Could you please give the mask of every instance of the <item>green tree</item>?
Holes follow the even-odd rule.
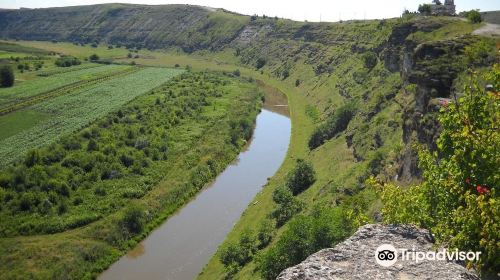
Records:
[[[431,6],[428,4],[420,4],[418,8],[418,12],[425,15],[429,15],[431,12]]]
[[[134,205],[128,208],[127,208],[124,214],[122,219],[122,223],[127,230],[132,233],[140,233],[143,229],[146,221],[146,217],[143,208],[137,205]]]
[[[10,87],[14,85],[15,76],[12,67],[11,67],[7,65],[3,65],[5,66],[0,66],[0,85],[3,87]]]
[[[297,159],[295,168],[292,172],[288,174],[287,178],[286,185],[292,192],[295,196],[308,188],[316,181],[315,172],[312,166],[312,164],[301,159]]]
[[[258,58],[256,62],[256,68],[259,69],[263,67],[266,63],[266,60],[263,58]]]
[[[477,10],[471,10],[467,12],[466,13],[466,17],[470,22],[474,23],[478,23],[482,22],[482,18],[480,12]]]
[[[308,143],[310,150],[314,149],[322,145],[326,141],[334,137],[345,130],[354,116],[356,112],[356,108],[353,102],[340,107],[324,124],[319,126],[313,133]]]
[[[482,255],[478,264],[479,268],[490,269],[498,272],[500,268],[500,201],[498,197],[498,188],[500,181],[500,135],[498,127],[500,120],[500,98],[498,94],[500,87],[500,68],[496,64],[494,68],[484,79],[492,84],[494,90],[486,91],[478,83],[478,78],[473,75],[470,83],[464,87],[464,96],[456,103],[450,105],[439,117],[442,131],[437,142],[438,151],[434,153],[424,149],[419,151],[419,165],[423,171],[423,184],[407,188],[400,188],[391,184],[377,183],[373,178],[368,182],[374,186],[380,195],[384,205],[382,212],[386,223],[412,223],[430,229],[439,243],[465,251],[481,251]]]
[[[369,52],[364,53],[362,57],[363,57],[363,61],[366,68],[370,70],[374,68],[377,64],[378,60],[377,55],[372,51],[367,51]]]
[[[267,251],[258,259],[258,269],[264,279],[275,279],[282,270],[288,267],[298,264],[311,254],[326,247],[331,247],[340,242],[352,233],[352,227],[344,209],[339,207],[335,208],[319,208],[310,215],[306,216],[298,216],[291,221],[288,228],[284,231],[280,239]]]
[[[92,61],[98,61],[99,60],[99,56],[96,54],[91,54],[93,55],[89,56],[89,60]]]
[[[281,226],[289,220],[295,215],[302,210],[302,204],[298,199],[293,196],[293,194],[289,188],[285,186],[281,186],[274,190],[273,195],[273,201],[278,205],[271,214],[272,217],[276,219],[277,226]]]

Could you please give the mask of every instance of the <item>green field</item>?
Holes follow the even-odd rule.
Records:
[[[17,84],[13,87],[9,88],[0,88],[0,108],[26,99],[64,86],[78,82],[84,81],[121,70],[127,69],[130,66],[114,65],[103,66],[80,69],[76,71],[73,71],[52,75],[48,77],[42,77]]]
[[[102,117],[138,96],[160,85],[181,72],[177,70],[170,70],[159,68],[146,68],[130,75],[110,80],[91,87],[80,90],[39,103],[26,110],[46,116],[43,121],[39,121],[21,131],[8,137],[2,136],[0,152],[1,162],[3,166],[22,156],[30,149],[52,143],[60,137],[77,130]],[[90,70],[108,71],[117,67],[121,68],[124,66],[105,66],[104,69],[94,68],[74,72],[70,72],[72,76],[79,79],[88,75]],[[24,114],[17,114],[18,118],[10,118],[10,122],[1,122],[6,125],[11,125],[17,121],[24,122]],[[61,75],[54,75],[49,79],[56,80],[61,80]],[[19,96],[23,92],[19,90],[15,93]],[[1,131],[8,131],[6,127],[2,127]],[[61,83],[65,83],[67,79],[62,79]],[[36,83],[37,79],[28,83]],[[41,78],[38,80],[44,80],[49,78]],[[0,118],[8,117],[8,115]]]

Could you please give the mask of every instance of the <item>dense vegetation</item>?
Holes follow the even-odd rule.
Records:
[[[66,252],[76,263],[64,263],[65,267],[72,267],[67,273],[78,279],[90,271],[89,266],[109,264],[116,255],[109,253],[109,245],[127,249],[132,239],[152,229],[152,223],[158,223],[218,174],[234,157],[249,138],[261,97],[260,93],[253,84],[245,80],[235,80],[220,74],[200,73],[185,73],[171,81],[143,95],[118,110],[106,115],[78,132],[64,137],[48,146],[32,150],[21,160],[0,171],[1,225],[1,236],[11,236],[61,232],[71,228],[77,228],[95,221],[100,225],[92,225],[92,236],[105,243],[91,257],[80,259],[80,254],[90,254],[86,252]],[[145,195],[154,190],[158,191],[158,183],[165,180],[170,182],[158,197]],[[36,277],[58,275],[60,267],[48,267]],[[18,266],[8,275],[28,275]],[[1,256],[6,257],[8,245],[0,242]],[[158,72],[164,69],[150,69]]]
[[[354,103],[349,103],[337,109],[332,116],[328,117],[327,121],[322,125],[316,128],[309,141],[309,148],[314,149],[324,144],[324,142],[334,137],[345,130],[353,117],[354,117],[356,109]]]
[[[63,56],[55,60],[55,65],[61,67],[70,67],[76,65],[80,65],[81,63],[81,62],[78,58],[70,56]]]
[[[445,107],[438,119],[443,129],[437,142],[438,148],[437,154],[424,149],[420,149],[419,164],[423,171],[423,183],[406,189],[389,184],[383,185],[372,179],[371,184],[377,188],[384,204],[383,210],[384,220],[389,223],[409,223],[430,229],[440,243],[465,251],[482,251],[479,266],[497,272],[500,268],[500,204],[498,198],[500,155],[500,136],[498,128],[500,99],[498,95],[500,88],[500,69],[498,65],[482,79],[491,83],[492,88],[486,91],[474,75],[464,87],[464,96]]]
[[[15,78],[13,70],[10,66],[7,66],[5,65],[0,67],[0,85],[3,87],[9,87],[13,86]]]

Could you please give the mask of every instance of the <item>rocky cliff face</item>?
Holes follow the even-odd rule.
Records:
[[[352,237],[332,248],[322,250],[312,255],[300,264],[285,270],[278,276],[277,280],[358,279],[383,279],[387,280],[394,279],[466,279],[471,280],[479,278],[475,273],[454,262],[433,260],[425,260],[417,263],[409,260],[401,260],[401,254],[399,254],[396,263],[389,267],[383,267],[376,262],[375,255],[377,247],[383,244],[391,244],[396,248],[414,250],[420,252],[432,251],[432,239],[428,231],[411,226],[386,226],[378,224],[362,226]]]

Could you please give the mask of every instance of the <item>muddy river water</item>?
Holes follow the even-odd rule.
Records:
[[[288,148],[291,132],[291,124],[285,98],[274,93],[267,93],[265,106],[257,118],[253,138],[245,150],[240,153],[237,159],[221,173],[211,185],[206,187],[192,200],[155,230],[132,250],[99,276],[99,280],[149,279],[190,280],[196,277],[215,252],[248,205],[266,183],[268,178],[273,176],[283,162]]]

